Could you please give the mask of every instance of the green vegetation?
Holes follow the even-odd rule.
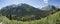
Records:
[[[0,22],[2,22],[4,24],[60,24],[60,9],[52,5],[49,5],[43,8],[43,10],[33,7],[27,4],[22,4],[14,5],[14,4],[9,6],[3,7],[0,11]]]
[[[39,19],[41,20],[29,21],[25,22],[13,20],[10,20],[4,16],[0,16],[0,21],[7,24],[60,24],[60,11],[58,12],[57,12],[52,15],[48,16],[44,18]]]

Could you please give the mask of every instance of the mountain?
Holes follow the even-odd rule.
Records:
[[[42,8],[42,10],[48,11],[53,11],[58,9],[56,7],[52,5],[49,5]]]
[[[9,20],[8,18],[4,16],[0,16],[0,22],[4,24],[60,24],[60,11],[58,12],[57,12],[44,18],[42,18],[38,20],[25,22],[13,20]]]
[[[48,11],[42,10],[39,9],[29,5],[24,3],[20,3],[22,4],[15,5],[15,4],[8,6],[4,7],[0,10],[0,14],[4,15],[5,16],[11,20],[14,19],[14,20],[25,21],[37,20],[38,19],[43,18],[52,13],[53,10],[55,10],[55,7],[53,6],[48,5],[47,7],[43,7],[47,10],[48,8]]]

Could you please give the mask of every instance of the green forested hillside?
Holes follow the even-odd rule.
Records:
[[[4,16],[0,16],[0,22],[2,22],[8,24],[60,24],[60,11],[58,12],[57,12],[52,15],[50,15],[44,18],[39,19],[41,20],[29,21],[25,22],[13,20],[10,20]]]

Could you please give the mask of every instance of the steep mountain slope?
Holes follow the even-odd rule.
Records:
[[[8,6],[4,7],[0,10],[0,14],[4,15],[5,16],[11,20],[13,19],[16,20],[27,21],[30,20],[28,21],[35,20],[45,17],[53,12],[54,9],[46,11],[42,10],[39,9],[31,6],[27,4],[25,4],[21,3],[23,4],[13,5],[15,4]],[[56,8],[53,6],[49,6],[51,5],[47,6],[47,8],[51,8],[49,7]]]

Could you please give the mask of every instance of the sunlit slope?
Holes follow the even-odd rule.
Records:
[[[40,20],[38,20],[30,22],[30,24],[60,24],[60,11],[55,13],[54,14],[47,17],[43,18]]]

